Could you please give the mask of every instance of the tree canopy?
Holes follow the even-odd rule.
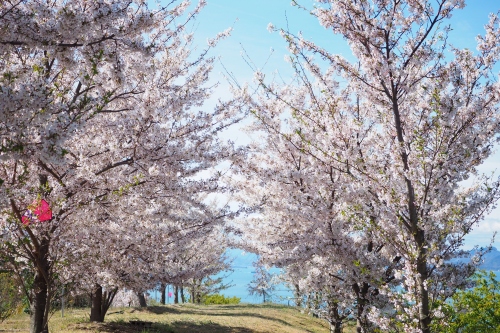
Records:
[[[0,237],[0,270],[13,272],[31,306],[31,333],[47,331],[51,302],[64,286],[73,293],[92,293],[91,319],[101,322],[119,287],[141,293],[158,285],[190,283],[199,289],[204,278],[227,268],[226,248],[233,245],[258,254],[262,264],[284,268],[286,280],[315,303],[314,310],[329,320],[332,332],[341,332],[346,320],[356,320],[358,332],[383,331],[428,333],[442,321],[443,305],[452,297],[459,305],[469,282],[481,259],[481,250],[467,263],[452,260],[463,255],[463,239],[494,207],[500,195],[500,181],[478,173],[478,167],[492,154],[500,136],[500,88],[495,71],[500,57],[500,18],[493,13],[477,40],[477,51],[453,46],[448,39],[452,14],[465,7],[465,0],[337,0],[295,1],[291,3],[314,16],[322,27],[346,41],[354,57],[346,58],[296,32],[269,25],[268,29],[281,35],[290,52],[286,58],[295,74],[287,81],[256,70],[254,83],[234,87],[226,99],[209,108],[205,103],[218,89],[209,80],[215,59],[210,56],[220,40],[229,36],[231,28],[214,35],[203,50],[195,50],[193,34],[187,29],[207,3],[176,0],[155,3],[141,0],[12,0],[0,2]],[[243,148],[221,138],[221,132],[244,119],[258,139]],[[258,266],[260,276],[251,290],[266,296],[269,278]]]

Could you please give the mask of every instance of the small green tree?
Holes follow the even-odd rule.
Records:
[[[191,292],[191,302],[199,304],[203,303],[206,297],[210,295],[216,294],[233,286],[231,283],[224,283],[224,280],[229,276],[225,275],[220,277],[207,276],[201,279],[193,279],[190,287],[189,288]]]
[[[474,287],[467,290],[457,292],[452,299],[452,303],[443,306],[444,321],[436,326],[436,331],[444,333],[500,333],[500,283],[493,272],[480,271],[473,277]]]

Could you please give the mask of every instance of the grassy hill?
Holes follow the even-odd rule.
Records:
[[[329,333],[329,328],[327,322],[302,313],[296,308],[272,304],[259,305],[249,304],[199,306],[188,304],[181,305],[157,306],[142,309],[134,308],[111,308],[106,317],[105,324],[88,323],[89,309],[70,309],[65,311],[65,317],[61,318],[61,312],[55,312],[49,323],[50,333],[88,333],[92,332],[121,333],[276,333],[300,333],[304,332]],[[29,318],[25,313],[10,318],[0,325],[0,332],[28,332]],[[353,327],[347,327],[344,331],[348,333],[355,331]]]

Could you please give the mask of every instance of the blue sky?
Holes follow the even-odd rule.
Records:
[[[283,77],[292,74],[289,66],[284,60],[284,56],[288,54],[285,41],[276,33],[269,33],[266,26],[271,22],[278,28],[287,28],[294,33],[300,31],[307,37],[333,52],[349,57],[351,53],[343,40],[320,26],[315,18],[302,10],[292,6],[289,0],[209,0],[193,27],[195,34],[195,43],[202,49],[206,44],[206,40],[229,27],[233,27],[232,35],[218,45],[210,54],[219,57],[212,74],[212,82],[221,82],[213,98],[227,98],[227,83],[223,76],[224,69],[222,65],[241,83],[250,82],[253,76],[253,68],[257,68],[269,75],[278,70]],[[488,20],[489,13],[500,11],[500,0],[468,0],[468,6],[463,10],[457,11],[449,22],[453,29],[448,40],[457,47],[464,47],[475,50],[475,37],[484,32],[484,25]],[[465,247],[470,248],[475,245],[484,246],[488,245],[494,231],[500,231],[500,209],[496,209],[466,239]],[[483,172],[492,173],[500,166],[500,152],[496,152],[481,168]],[[247,142],[250,138],[236,129],[227,133],[234,141]],[[242,57],[243,51],[251,60],[250,66]],[[310,7],[313,1],[299,0],[305,6]],[[500,249],[500,235],[494,245]]]
[[[229,27],[234,29],[231,37],[221,43],[213,54],[221,57],[221,61],[228,70],[236,74],[241,82],[251,79],[253,73],[241,57],[241,53],[244,48],[257,67],[265,72],[271,72],[277,69],[287,71],[289,66],[282,60],[287,53],[285,41],[276,33],[271,34],[267,30],[267,25],[271,22],[278,28],[287,28],[294,33],[301,31],[305,37],[313,40],[332,51],[348,56],[350,52],[342,38],[335,36],[329,31],[320,26],[315,18],[297,7],[291,5],[289,0],[207,0],[207,4],[196,23],[195,33],[200,44],[208,38]],[[463,10],[456,11],[450,23],[453,29],[450,36],[450,41],[458,47],[467,47],[475,50],[475,37],[484,31],[483,26],[487,22],[489,13],[500,11],[500,0],[468,0],[469,5]],[[308,0],[298,0],[303,6],[311,7],[312,1]],[[275,50],[266,65],[271,48]],[[222,71],[220,66],[214,73]]]

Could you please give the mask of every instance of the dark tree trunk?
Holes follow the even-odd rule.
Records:
[[[424,246],[425,241],[423,235],[425,231],[421,230],[419,232],[422,236],[418,237],[419,251],[417,265],[417,270],[419,274],[418,280],[418,289],[420,298],[419,307],[419,313],[420,327],[423,333],[431,333],[430,327],[431,321],[429,305],[429,294],[426,286],[426,282],[428,275],[426,260],[426,250]]]
[[[33,284],[33,297],[30,306],[30,333],[48,333],[48,319],[50,300],[49,286],[46,279],[49,278],[50,270],[50,265],[48,261],[48,253],[50,242],[48,238],[44,237],[40,242],[36,268]]]
[[[91,296],[92,300],[91,305],[91,309],[90,322],[104,322],[104,318],[116,295],[118,290],[118,288],[113,289],[109,291],[103,291],[102,285],[96,284],[93,291]]]
[[[196,293],[196,302],[197,304],[201,304],[201,294],[198,290]]]
[[[104,321],[105,316],[113,301],[118,291],[118,288],[114,288],[116,289],[113,289],[104,293],[104,295],[103,302],[101,310],[102,317],[102,321]]]
[[[42,234],[39,241],[28,226],[24,228],[28,234],[35,249],[32,253],[35,270],[31,297],[30,302],[30,333],[48,333],[48,319],[52,294],[51,290],[53,281],[51,275],[51,266],[49,260],[50,234],[54,229],[46,233]],[[45,197],[50,193],[47,174],[39,174],[40,188],[40,194]],[[11,204],[14,211],[18,218],[22,220],[21,215],[14,201],[11,198]]]
[[[184,289],[182,285],[180,288],[180,294],[182,303],[185,303],[186,299],[185,301]]]
[[[330,333],[342,333],[342,323],[340,322],[330,322]]]
[[[198,304],[202,303],[201,302],[201,279],[199,279],[199,281],[194,284],[195,289],[195,302]]]
[[[178,304],[179,302],[179,290],[178,286],[174,286],[174,304]]]
[[[357,333],[363,333],[367,332],[367,328],[368,322],[365,313],[365,308],[367,304],[367,298],[366,298],[368,291],[369,287],[368,283],[364,282],[363,281],[362,288],[359,288],[359,286],[356,282],[352,287],[356,294],[356,304],[357,302],[356,311],[356,321],[357,325],[356,330]]]
[[[145,297],[143,292],[139,292],[141,293],[138,293],[138,295],[140,307],[147,307],[147,305]]]
[[[160,286],[161,292],[161,301],[160,301],[162,305],[165,305],[166,303],[166,286],[165,284],[161,284]]]
[[[193,279],[193,283],[190,291],[191,302],[194,304],[196,302],[195,298],[196,292],[196,281],[197,280]]]
[[[101,322],[103,321],[103,317],[101,311],[103,300],[103,293],[102,286],[98,284],[97,283],[92,291],[91,298],[91,308],[90,321],[93,322]]]
[[[48,330],[43,331],[45,327],[44,322],[44,317],[45,309],[47,301],[47,294],[48,290],[46,282],[44,278],[36,271],[33,284],[34,296],[30,308],[31,315],[30,320],[30,333],[35,333],[48,332]]]
[[[299,286],[298,284],[294,284],[294,288],[295,288],[294,292],[295,296],[295,303],[297,307],[301,307],[302,305],[302,297]]]
[[[342,316],[339,312],[338,305],[338,303],[331,299],[330,298],[327,302],[328,308],[328,321],[330,325],[330,333],[342,333],[343,322],[346,316]]]

